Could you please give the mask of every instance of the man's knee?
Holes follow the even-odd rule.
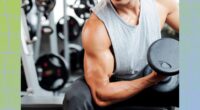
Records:
[[[67,110],[89,110],[87,109],[92,110],[93,106],[92,102],[92,98],[89,88],[86,83],[82,80],[79,80],[75,82],[71,85],[66,92],[65,97],[63,102],[64,106],[64,110],[66,109]]]
[[[86,92],[77,90],[70,89],[72,90],[69,90],[66,92],[64,100],[68,102],[71,102],[76,103],[77,102],[78,103],[87,101],[91,100],[91,98],[89,94],[90,93],[86,94]]]

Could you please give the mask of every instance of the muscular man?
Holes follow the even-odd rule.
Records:
[[[103,0],[92,9],[92,13],[90,17],[87,21],[82,31],[82,40],[83,46],[85,50],[84,59],[84,77],[77,80],[68,90],[65,97],[64,104],[64,110],[93,110],[95,106],[100,107],[105,107],[131,99],[137,101],[134,97],[147,88],[151,86],[156,84],[164,78],[164,76],[159,75],[154,71],[147,76],[143,76],[143,70],[147,64],[146,54],[148,49],[152,42],[162,37],[161,36],[161,30],[163,27],[165,22],[178,32],[179,30],[179,11],[177,2],[174,0]]]

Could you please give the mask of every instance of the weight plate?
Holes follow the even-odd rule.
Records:
[[[50,13],[53,9],[55,7],[56,1],[57,0],[35,0],[36,5],[38,10],[44,13]]]
[[[56,91],[62,88],[63,88],[69,77],[69,74],[67,65],[65,63],[64,59],[62,57],[52,54],[48,54],[41,56],[36,62],[36,71],[38,76],[38,80],[41,87],[47,90],[52,91]]]
[[[68,37],[69,41],[73,41],[77,39],[79,36],[81,31],[81,27],[79,25],[78,21],[74,18],[70,16],[67,17],[68,27],[68,35],[69,33]],[[64,33],[63,35],[64,31],[63,33],[64,29],[64,17],[63,17],[61,18],[60,18],[56,26],[57,30],[57,34],[59,38],[64,39]]]
[[[77,7],[73,7],[73,8],[75,12],[78,17],[84,19],[84,20],[88,18],[89,18],[89,17],[91,13],[90,8],[91,8],[95,5],[94,4],[93,0],[81,0],[79,4],[77,5],[75,6]]]
[[[179,73],[179,44],[177,40],[170,38],[163,38],[156,41],[152,44],[148,50],[147,59],[149,64],[152,68],[154,70],[158,73],[160,74],[167,75],[174,75]]]
[[[71,71],[75,71],[81,69],[83,69],[83,53],[84,55],[82,47],[76,44],[71,44],[73,43],[69,44],[70,54],[70,63]],[[64,55],[64,51],[63,49],[60,53],[63,57]]]

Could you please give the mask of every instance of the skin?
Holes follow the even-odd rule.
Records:
[[[122,101],[132,97],[140,92],[145,89],[151,86],[156,84],[164,78],[164,76],[160,75],[153,71],[153,72],[146,76],[135,80],[127,81],[110,82],[109,80],[112,75],[114,70],[115,62],[113,55],[111,51],[111,42],[109,36],[105,27],[102,21],[98,19],[98,17],[93,13],[90,18],[86,22],[82,32],[82,40],[83,46],[85,50],[84,61],[84,74],[86,81],[90,88],[92,95],[93,99],[97,105],[102,107],[110,105],[114,103]],[[165,22],[167,23],[174,29],[178,32],[179,30],[179,13],[178,4],[173,0],[156,0],[156,4],[159,11],[160,19],[160,28],[162,29]],[[137,25],[140,12],[140,4],[139,0],[111,0],[116,10],[122,19],[131,25]]]

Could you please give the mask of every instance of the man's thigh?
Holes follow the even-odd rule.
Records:
[[[85,77],[81,77],[75,81],[69,88],[67,88],[65,95],[64,101],[63,102],[64,110],[94,110],[94,104],[93,102],[91,93],[89,88],[84,78]]]

